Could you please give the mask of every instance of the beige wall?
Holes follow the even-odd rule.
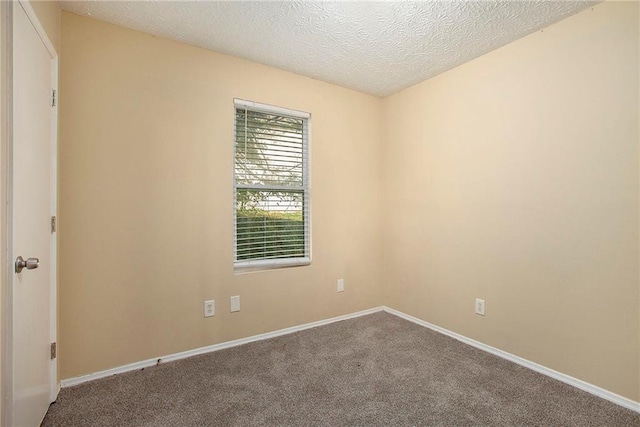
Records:
[[[30,3],[54,47],[59,54],[60,51],[60,37],[61,15],[61,10],[60,3],[55,0],[44,0],[42,1],[30,1]]]
[[[638,163],[638,58],[638,3],[604,3],[384,100],[385,135],[384,148],[384,216],[385,303],[396,309],[638,401],[640,366],[638,227],[639,172]],[[486,299],[486,317],[474,315],[474,298]]]
[[[381,304],[381,104],[380,99],[272,68],[136,32],[63,12],[60,94],[60,194],[59,373],[63,379],[146,359],[349,313]],[[233,275],[233,204],[233,97],[311,112],[312,243],[313,259],[312,266]],[[214,318],[203,319],[203,300],[216,299],[217,314]],[[241,295],[241,312],[229,313],[229,296]],[[345,293],[336,293],[336,279],[345,278]]]

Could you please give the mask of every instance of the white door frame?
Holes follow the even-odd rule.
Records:
[[[13,7],[22,7],[50,55],[52,60],[52,89],[57,91],[58,81],[58,55],[30,3],[26,0],[19,0],[15,2],[5,2],[2,26],[5,32],[5,61],[6,85],[6,96],[3,100],[6,116],[6,191],[7,205],[5,213],[6,246],[5,250],[7,255],[4,261],[6,290],[3,300],[5,330],[4,343],[4,377],[2,382],[3,406],[3,424],[8,425],[12,419],[12,392],[13,336],[12,331],[13,308],[12,304],[14,275],[13,260],[16,255],[12,252],[13,235],[13,122]],[[56,342],[57,338],[57,233],[52,233],[51,244],[50,311],[50,336],[51,342]],[[51,159],[52,164],[50,216],[57,216],[57,103],[52,109]],[[50,394],[50,401],[54,402],[60,389],[57,378],[57,358],[51,361],[50,372],[51,385]]]

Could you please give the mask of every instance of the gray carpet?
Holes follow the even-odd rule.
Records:
[[[446,425],[451,426],[479,425],[490,426],[640,426],[640,415],[552,379],[389,314],[382,312],[313,329],[153,367],[63,389],[44,420],[43,426],[251,426],[255,425],[306,426]]]

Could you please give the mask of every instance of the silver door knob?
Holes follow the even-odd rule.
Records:
[[[39,259],[37,258],[29,258],[26,260],[23,259],[22,256],[18,256],[18,257],[15,262],[15,273],[19,273],[25,268],[29,270],[35,269],[38,268],[39,264]]]

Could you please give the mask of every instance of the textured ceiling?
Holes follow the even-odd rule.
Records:
[[[532,0],[528,1],[424,1],[420,2],[390,1],[383,2],[257,1],[61,1],[63,9],[107,22],[272,66],[377,96],[386,96],[445,71],[578,12],[597,2]]]

